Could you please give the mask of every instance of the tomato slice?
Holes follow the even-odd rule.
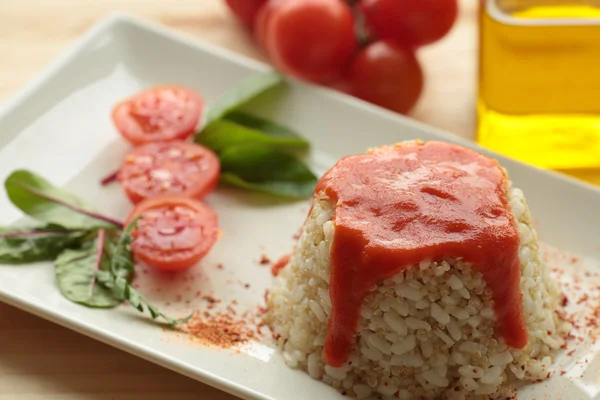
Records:
[[[190,136],[195,130],[204,108],[204,101],[198,93],[191,89],[179,86],[159,86],[141,92],[132,97],[117,104],[113,110],[112,117],[117,128],[124,138],[134,145],[138,145],[150,142],[184,139]]]
[[[145,263],[150,266],[161,270],[172,271],[182,270],[193,266],[206,256],[217,240],[219,233],[216,213],[203,202],[179,196],[164,196],[146,200],[135,207],[128,219],[126,225],[139,216],[137,228],[132,231],[133,240],[131,247],[136,259]]]
[[[218,183],[220,171],[220,164],[217,155],[205,147],[184,141],[150,143],[134,148],[132,152],[126,156],[118,176],[118,180],[131,201],[135,204],[145,199],[163,195],[180,195],[191,198],[202,199],[212,191]]]

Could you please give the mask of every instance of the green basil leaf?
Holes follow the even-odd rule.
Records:
[[[269,120],[238,111],[233,111],[225,116],[224,119],[252,129],[260,131],[274,138],[279,138],[298,139],[304,147],[309,147],[309,142],[304,139],[296,132],[284,126]]]
[[[214,104],[209,108],[205,122],[205,127],[213,122],[220,119],[231,111],[241,106],[268,90],[284,82],[282,76],[276,73],[272,72],[251,76],[241,81],[235,88],[224,95]]]
[[[111,253],[111,260],[109,269],[110,275],[102,275],[103,285],[108,288],[111,288],[114,296],[120,299],[127,300],[131,306],[143,313],[147,307],[149,311],[152,319],[161,318],[169,325],[174,325],[187,322],[192,315],[186,317],[181,319],[174,319],[167,316],[161,312],[154,306],[149,303],[134,287],[130,285],[129,272],[133,270],[133,263],[130,245],[133,240],[131,233],[136,227],[138,219],[136,219],[127,226],[123,231]]]
[[[144,308],[142,304],[142,299],[139,293],[134,289],[130,286],[127,286],[126,293],[126,297],[130,304],[132,306],[141,312],[144,312]]]
[[[228,184],[250,190],[258,191],[282,197],[293,198],[305,198],[312,195],[318,179],[312,171],[294,156],[277,150],[257,145],[241,145],[225,149],[220,156],[222,171],[221,180]]]
[[[148,305],[148,309],[151,315],[152,319],[154,319],[158,318],[161,314],[161,312],[159,311],[151,305]],[[185,322],[191,318],[191,316],[188,318],[187,318]]]
[[[279,181],[261,182],[248,182],[234,173],[226,172],[221,175],[220,181],[229,185],[252,191],[260,192],[283,198],[296,199],[303,199],[312,196],[316,182],[283,182]]]
[[[258,130],[252,129],[227,120],[221,120],[214,122],[210,125],[196,137],[196,142],[205,146],[211,149],[217,153],[220,153],[230,147],[240,145],[252,144],[281,149],[299,149],[306,148],[308,144],[305,140],[299,138],[289,137],[279,137],[269,136]]]
[[[193,315],[192,313],[182,318],[176,319],[167,316],[145,300],[141,295],[133,286],[129,285],[126,292],[127,294],[127,299],[131,305],[139,311],[144,313],[145,309],[144,306],[147,308],[153,320],[154,319],[161,318],[169,325],[175,325],[182,324],[188,321]]]
[[[87,231],[66,230],[59,226],[49,224],[47,225],[29,228],[0,227],[0,263],[16,265],[41,261],[50,261],[55,259],[57,255],[66,248],[77,246],[84,240],[88,233]]]
[[[132,253],[128,249],[122,250],[116,250],[116,248],[112,248],[110,252],[112,256],[111,261],[111,272],[115,277],[120,278],[125,278],[127,282],[129,282],[128,277],[130,274],[134,272],[134,266]]]
[[[121,227],[121,223],[109,217],[98,214],[87,204],[75,196],[62,189],[56,187],[41,177],[31,172],[24,170],[19,170],[12,173],[5,181],[6,192],[12,203],[26,214],[40,221],[56,224],[69,229],[94,229],[98,228],[113,229]]]
[[[116,244],[110,248],[111,252],[111,257],[110,272],[114,275],[115,279],[123,276],[124,271],[128,273],[134,271],[133,258],[129,244],[133,243],[133,238],[130,233],[137,227],[137,223],[140,218],[138,217],[131,222],[121,233]]]
[[[99,308],[112,308],[122,303],[122,299],[114,295],[114,293],[111,289],[104,286],[98,277],[109,268],[109,262],[106,258],[104,251],[104,235],[102,230],[98,237],[92,245],[86,248],[75,250],[67,249],[60,254],[55,261],[55,274],[60,291],[68,300],[88,307]]]

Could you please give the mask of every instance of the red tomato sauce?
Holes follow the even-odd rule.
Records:
[[[331,366],[341,366],[346,362],[355,342],[355,334],[363,301],[372,287],[423,260],[440,260],[451,257],[460,258],[472,264],[481,273],[492,293],[499,332],[509,346],[522,349],[528,341],[522,307],[522,296],[520,290],[519,236],[506,195],[507,177],[496,161],[457,145],[431,141],[405,144],[377,149],[367,154],[350,156],[341,160],[319,181],[315,193],[323,192],[335,203],[334,234],[331,251],[330,297],[333,305],[324,350],[325,361]]]

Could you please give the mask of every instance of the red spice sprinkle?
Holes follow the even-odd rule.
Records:
[[[227,306],[226,310],[231,314],[233,315],[237,315],[237,313],[235,309],[231,306]]]
[[[224,268],[223,264],[219,264],[218,263],[217,268],[223,270],[221,269],[225,269]]]
[[[578,299],[577,303],[580,304],[589,300],[589,295],[586,293],[584,293],[582,297]]]
[[[258,307],[257,314],[259,317],[263,316],[267,313],[268,309],[263,307]]]
[[[250,289],[250,285],[251,284],[248,283],[244,284],[244,288],[248,289],[249,287]]]
[[[255,338],[256,336],[255,332],[247,326],[246,322],[235,317],[227,313],[219,313],[211,314],[205,311],[202,317],[197,313],[185,324],[178,328],[180,331],[191,335],[196,339],[205,344],[217,346],[223,348],[230,348],[244,343]]]
[[[217,299],[212,296],[208,295],[204,296],[203,295],[202,299],[210,303],[211,304],[220,303],[221,301]]]
[[[270,258],[265,254],[262,254],[259,262],[261,266],[262,265],[270,264],[271,262]]]

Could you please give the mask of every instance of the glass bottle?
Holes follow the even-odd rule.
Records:
[[[480,144],[506,155],[538,166],[553,169],[600,168],[600,0],[481,0],[480,17],[480,68],[478,102],[478,140]]]

